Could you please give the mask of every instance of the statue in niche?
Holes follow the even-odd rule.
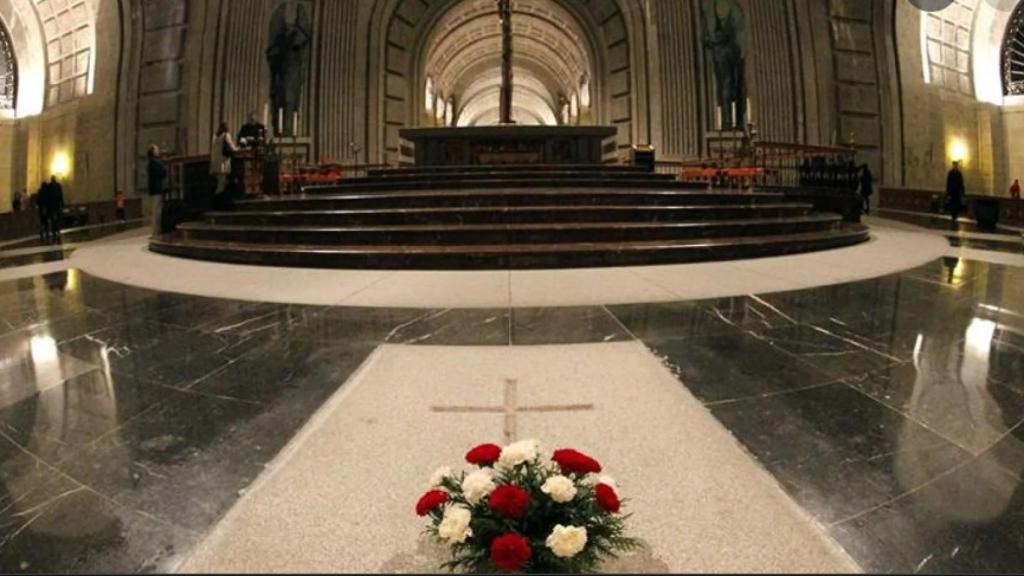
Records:
[[[307,5],[302,2],[291,1],[280,4],[271,17],[269,33],[270,43],[266,51],[267,60],[270,71],[270,108],[273,115],[272,122],[278,134],[296,135],[295,119],[300,109],[306,83],[312,40],[311,34],[312,24]]]
[[[715,114],[721,125],[715,127],[736,128],[744,126],[746,111],[744,13],[739,0],[704,0],[701,10],[703,29],[703,43],[710,55],[717,91],[717,104],[720,111]]]

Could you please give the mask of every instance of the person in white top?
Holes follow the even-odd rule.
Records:
[[[223,193],[227,186],[229,177],[232,171],[232,159],[237,151],[237,147],[233,140],[227,123],[221,123],[211,142],[210,159],[210,173],[216,177],[217,183],[216,195]]]

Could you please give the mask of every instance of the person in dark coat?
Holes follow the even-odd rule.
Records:
[[[62,215],[65,205],[62,185],[58,181],[56,176],[51,176],[50,187],[48,213],[49,218],[48,220],[51,238],[53,242],[59,241],[60,236]]]
[[[50,182],[43,182],[34,196],[35,200],[34,202],[39,220],[39,230],[40,242],[44,243],[49,241],[49,216],[48,211],[50,191]]]
[[[958,226],[958,221],[960,214],[964,208],[963,203],[966,192],[964,178],[960,168],[960,162],[954,162],[953,166],[947,176],[946,191],[946,197],[949,210],[951,217],[951,225],[955,230]]]
[[[40,219],[40,239],[44,242],[55,242],[59,240],[60,232],[60,222],[64,206],[63,190],[55,175],[50,181],[42,184],[37,195],[37,206]]]
[[[238,135],[238,145],[244,147],[253,147],[266,141],[266,127],[258,121],[255,112],[251,112],[248,117],[248,121],[242,126]]]
[[[870,204],[874,189],[874,179],[873,174],[868,165],[864,164],[861,168],[860,181],[860,193],[863,199],[864,205],[864,214],[870,214]]]

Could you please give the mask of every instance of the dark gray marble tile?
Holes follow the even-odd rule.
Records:
[[[495,346],[510,345],[511,315],[508,308],[499,309],[451,309],[435,311],[402,326],[388,336],[387,343],[414,345],[486,345]]]
[[[843,384],[830,385],[780,395],[712,406],[712,412],[770,471],[797,502],[823,523],[835,522],[863,512],[922,486],[969,458],[969,454],[920,425]]]
[[[117,504],[62,476],[54,475],[35,485],[30,491],[23,493],[16,484],[5,482],[0,485],[0,500],[9,501],[0,512],[0,571],[7,573],[130,573],[171,572],[198,540],[200,535]]]
[[[280,401],[282,397],[291,393],[311,393],[321,398],[339,388],[378,345],[369,343],[319,342],[294,338],[282,338],[266,342],[242,358],[192,385],[190,390],[226,397],[269,404]]]
[[[902,364],[848,379],[847,383],[882,403],[914,419],[961,447],[974,453],[980,453],[993,445],[1009,431],[1024,420],[1024,396],[990,379],[988,362],[971,356],[970,347],[959,343],[949,347],[940,342],[936,347],[927,342],[923,346],[917,362]]]
[[[314,320],[310,321],[305,329],[293,332],[291,336],[322,342],[369,343],[377,344],[389,339],[389,337],[420,321],[425,321],[437,315],[438,311],[406,308],[370,308],[334,307],[328,309]]]
[[[782,308],[774,305],[767,300],[759,296],[739,296],[734,297],[697,301],[697,305],[706,310],[714,317],[726,324],[739,329],[767,329],[795,324],[799,321],[793,317]]]
[[[867,572],[943,574],[994,573],[1019,574],[1024,563],[1024,498],[1020,480],[988,462],[972,461],[936,481],[879,508],[832,528],[831,532],[837,540]]]
[[[229,345],[224,338],[211,334],[144,320],[140,320],[97,331],[63,343],[58,347],[62,353],[114,372],[140,377],[150,382],[170,386],[184,386],[192,381],[217,369],[230,360],[231,356],[224,354]]]
[[[689,302],[611,306],[607,308],[635,337],[644,340],[671,339],[682,339],[694,337],[704,337],[719,334],[731,333],[735,331],[733,326],[709,311],[708,307]]]
[[[70,476],[123,506],[144,512],[164,521],[198,531],[205,530],[224,514],[288,439],[291,431],[285,428],[274,431],[253,427],[253,421],[264,409],[256,404],[169,390],[167,397],[162,403],[147,410],[120,428],[59,463],[58,467]]]
[[[731,334],[680,340],[652,340],[645,343],[655,354],[663,358],[670,368],[699,399],[707,403],[721,402],[776,393],[823,384],[837,379],[748,334],[736,330]]]
[[[129,422],[145,410],[164,400],[172,394],[167,389],[142,382],[135,378],[107,372],[98,369],[72,378],[57,386],[44,390],[33,396],[0,409],[0,428],[9,439],[44,461],[52,464],[68,458],[86,446]]]
[[[43,391],[59,386],[62,382],[95,369],[98,364],[78,358],[60,351],[57,341],[44,332],[26,331],[20,331],[0,337],[0,407],[10,406]]]
[[[602,307],[569,307],[565,308],[517,308],[512,310],[511,343],[517,345],[571,344],[625,341],[633,339],[618,321]]]
[[[752,329],[749,333],[774,348],[801,360],[835,379],[861,375],[897,363],[898,359],[886,356],[853,339],[845,337],[820,326],[801,324],[766,330]]]

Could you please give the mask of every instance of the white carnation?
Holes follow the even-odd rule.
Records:
[[[571,479],[562,475],[558,475],[547,479],[541,488],[542,492],[550,496],[553,501],[560,503],[566,503],[571,501],[577,495],[577,489]]]
[[[587,542],[587,532],[585,528],[581,527],[556,525],[551,533],[546,540],[546,545],[554,554],[560,558],[571,558],[577,555],[583,550]]]
[[[439,468],[430,476],[429,487],[432,488],[439,486],[445,478],[452,476],[452,470],[449,466],[444,466]]]
[[[499,465],[506,468],[510,468],[526,462],[536,459],[540,450],[540,441],[531,439],[517,442],[503,448],[499,460]]]
[[[489,469],[481,469],[470,474],[465,477],[462,483],[462,489],[466,500],[475,505],[491,493],[496,487]]]
[[[438,526],[438,537],[449,544],[463,543],[473,534],[470,525],[472,517],[470,510],[462,506],[452,506],[446,510],[442,519]]]

